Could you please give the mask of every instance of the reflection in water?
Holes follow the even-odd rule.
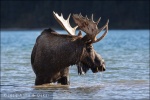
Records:
[[[98,53],[100,53],[106,62],[106,71],[102,73],[98,73],[94,74],[89,70],[86,75],[79,76],[77,72],[76,66],[70,66],[70,78],[71,84],[68,86],[64,86],[56,85],[52,86],[48,85],[43,87],[34,87],[35,74],[33,73],[30,62],[30,57],[33,45],[34,45],[36,38],[40,33],[40,31],[2,31],[1,34],[1,94],[1,98],[4,99],[11,99],[9,98],[18,99],[16,98],[25,99],[84,99],[109,99],[107,100],[114,99],[136,99],[149,100],[149,55],[148,57],[149,49],[149,30],[125,30],[127,31],[119,30],[110,30],[108,35],[101,42],[94,44],[94,47]]]

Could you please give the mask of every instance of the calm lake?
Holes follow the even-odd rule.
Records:
[[[47,87],[37,88],[33,87],[34,85],[35,75],[32,69],[30,61],[30,57],[33,46],[37,37],[43,30],[35,30],[37,31],[30,30],[27,31],[1,31],[1,100],[6,99],[49,99],[89,99],[108,100],[117,99],[121,100],[126,99],[132,100],[134,99],[149,100],[149,40],[149,30],[110,30],[106,36],[103,40],[99,42],[94,44],[95,50],[105,59],[106,65],[106,72],[93,74],[90,69],[85,75],[78,75],[76,66],[70,66],[70,86],[66,87]],[[65,33],[67,32],[58,30],[57,32],[61,33]]]

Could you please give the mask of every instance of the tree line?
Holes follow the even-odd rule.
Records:
[[[115,1],[111,0],[95,1],[94,0],[88,1],[73,1],[63,0],[59,1],[55,0],[56,1],[48,0],[39,1],[29,0],[19,0],[1,0],[1,27],[2,29],[13,28],[25,28],[29,29],[40,28],[46,28],[50,27],[55,28],[61,28],[60,26],[54,18],[53,15],[53,11],[57,12],[58,14],[63,13],[64,18],[67,18],[70,13],[81,13],[84,17],[86,14],[89,18],[90,17],[92,13],[94,15],[94,19],[96,22],[98,18],[101,17],[101,22],[100,20],[99,26],[104,25],[104,22],[105,24],[108,18],[109,20],[109,28],[112,29],[149,29],[149,0],[134,0],[136,1],[130,0],[119,0]],[[75,25],[72,18],[70,18],[70,22],[72,26],[76,26]]]

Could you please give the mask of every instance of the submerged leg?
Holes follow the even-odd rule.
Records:
[[[44,78],[42,77],[36,77],[35,81],[35,85],[42,85],[43,84],[50,83],[49,78],[45,77]]]
[[[65,76],[63,77],[61,77],[58,81],[58,83],[61,83],[63,85],[69,85],[70,84],[67,77]]]
[[[58,79],[58,83],[61,83],[63,85],[69,85],[70,84],[69,81],[69,67],[66,67],[65,69],[60,72],[61,76],[61,77],[62,78]]]
[[[44,79],[39,77],[36,77],[35,81],[35,85],[40,85],[44,84]]]

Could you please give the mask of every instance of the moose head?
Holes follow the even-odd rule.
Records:
[[[87,16],[85,17],[84,17],[80,14],[73,14],[73,19],[77,26],[73,28],[71,27],[69,21],[71,14],[68,16],[67,20],[64,19],[62,14],[59,16],[57,13],[53,12],[55,18],[58,22],[69,34],[69,35],[77,37],[80,39],[80,43],[81,43],[83,47],[82,48],[82,52],[79,58],[79,60],[76,64],[78,67],[78,72],[79,74],[83,74],[87,72],[87,70],[91,69],[93,73],[95,73],[101,71],[105,71],[105,63],[103,59],[100,55],[101,54],[96,53],[96,52],[93,47],[92,44],[98,42],[104,38],[108,32],[108,27],[109,19],[103,27],[99,29],[97,26],[100,21],[101,18],[99,18],[97,22],[94,22],[93,19],[93,13],[90,20]],[[97,38],[97,36],[104,28],[105,30],[105,31],[101,37]],[[81,29],[80,30],[77,36],[75,33],[77,28]],[[84,36],[82,36],[81,30],[82,32],[83,31],[87,34]]]

